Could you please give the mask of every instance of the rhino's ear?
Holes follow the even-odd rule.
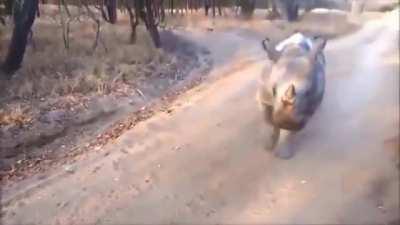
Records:
[[[275,62],[279,59],[280,55],[281,54],[277,51],[276,51],[269,38],[265,38],[262,42],[263,49],[265,50],[270,60],[273,60],[271,61]]]
[[[290,104],[290,105],[294,104],[296,97],[296,92],[295,87],[292,83],[287,89],[285,92],[284,96],[282,98],[282,102],[285,104]]]
[[[313,61],[315,61],[317,58],[320,52],[322,52],[326,45],[327,41],[326,39],[318,37],[316,37],[312,48],[309,54],[310,59]]]

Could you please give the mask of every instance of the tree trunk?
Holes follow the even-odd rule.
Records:
[[[240,3],[239,4],[241,9],[241,14],[243,18],[247,19],[251,18],[254,12],[255,8],[255,0],[242,0],[238,2]]]
[[[165,13],[164,0],[163,0],[158,1],[160,2],[160,16],[161,16],[160,20],[161,22],[165,22]]]
[[[293,2],[289,5],[288,12],[288,20],[290,21],[294,21],[298,19],[298,13],[299,9],[298,4],[295,3],[297,2]]]
[[[5,3],[5,13],[6,15],[10,15],[12,14],[13,0],[5,0],[4,5]]]
[[[275,1],[277,0],[271,0],[271,18],[274,19],[280,16],[278,10],[277,5],[276,7],[276,3]]]
[[[218,0],[217,4],[218,12],[219,15],[222,16],[222,7],[221,0]]]
[[[194,9],[193,5],[194,6],[193,4],[193,0],[187,0],[188,7],[189,7],[191,15],[193,12],[193,7]]]
[[[206,0],[204,1],[205,15],[208,16],[208,14],[210,6],[210,0]]]
[[[216,12],[215,8],[216,4],[215,6],[215,0],[211,0],[212,8],[212,16],[215,17],[216,16]]]
[[[152,7],[153,13],[153,17],[156,18],[160,18],[160,3],[159,5],[160,0],[154,0],[152,1],[153,7],[152,5],[153,9]]]
[[[117,21],[117,0],[106,0],[105,3],[107,11],[109,21],[111,24],[115,24]]]
[[[154,44],[156,48],[160,48],[161,46],[161,42],[157,26],[154,19],[152,5],[152,0],[145,0],[146,13],[146,17],[145,22],[147,29],[149,32],[152,38]]]
[[[135,13],[135,16],[134,14],[131,7],[130,2],[126,1],[125,2],[125,6],[128,12],[128,13],[130,20],[131,33],[130,36],[130,43],[133,44],[136,42],[137,37],[136,32],[136,28],[138,24],[139,20],[139,18],[138,14]]]
[[[280,7],[282,10],[283,14],[289,22],[290,22],[294,21],[298,19],[298,12],[299,8],[298,4],[296,0],[279,0],[278,2],[280,3]]]
[[[174,13],[174,0],[169,0],[170,5],[171,15],[175,14]]]
[[[22,63],[30,31],[35,19],[36,14],[38,7],[38,0],[20,0],[19,2],[15,1],[13,7],[13,11],[14,27],[12,36],[7,55],[3,64],[2,69],[8,76],[9,79],[15,71],[19,69]]]

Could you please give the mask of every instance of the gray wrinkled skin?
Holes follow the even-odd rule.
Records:
[[[294,152],[290,145],[284,146],[276,146],[279,139],[281,129],[290,131],[287,142],[294,136],[296,132],[304,128],[320,104],[323,98],[325,86],[325,60],[323,52],[326,42],[324,39],[307,39],[312,41],[313,44],[308,48],[302,43],[290,43],[285,46],[281,52],[278,52],[267,43],[263,43],[264,47],[268,54],[272,62],[272,66],[266,66],[263,72],[257,98],[260,105],[263,111],[266,122],[273,127],[273,131],[271,135],[267,148],[271,149],[275,149],[275,154],[281,158],[290,158]]]

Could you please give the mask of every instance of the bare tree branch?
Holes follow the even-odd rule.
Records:
[[[102,44],[106,52],[108,52],[108,50],[104,42],[101,38],[100,32],[101,30],[101,25],[100,21],[96,16],[95,14],[90,8],[86,1],[83,1],[83,5],[85,8],[88,14],[88,15],[96,24],[97,29],[96,30],[96,35],[94,43],[92,48],[92,52],[93,54],[97,47],[99,42]],[[79,1],[82,2],[82,0]]]
[[[66,12],[69,18],[70,16],[71,18],[71,14],[67,4],[66,4],[65,0],[60,0],[60,1]]]
[[[64,5],[65,7],[65,2],[64,0],[60,0],[58,5],[60,16],[60,22],[62,30],[62,35],[65,49],[69,49],[69,37],[67,33],[66,32],[66,24],[64,16],[63,7]],[[61,5],[64,4],[63,6]]]
[[[136,28],[139,23],[139,17],[134,15],[132,9],[132,8],[128,0],[125,0],[124,3],[125,6],[128,12],[130,20],[131,32],[130,39],[130,43],[133,44],[136,42]]]

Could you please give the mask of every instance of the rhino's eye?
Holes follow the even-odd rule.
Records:
[[[277,96],[276,95],[276,86],[273,86],[272,91],[273,97]]]

